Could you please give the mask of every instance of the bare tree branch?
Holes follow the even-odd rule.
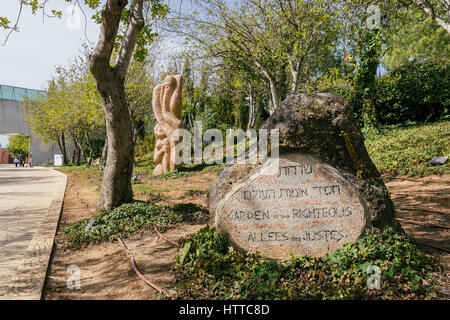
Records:
[[[14,27],[12,27],[10,31],[6,37],[6,38],[2,46],[5,46],[9,38],[13,31],[16,31],[18,26],[19,21],[21,16],[23,5],[23,4],[22,0],[19,0],[20,4],[19,12],[15,23]]]

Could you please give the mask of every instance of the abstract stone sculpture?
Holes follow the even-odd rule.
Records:
[[[175,147],[180,140],[172,139],[172,135],[175,130],[182,128],[181,116],[182,108],[182,75],[170,75],[165,78],[163,83],[156,86],[153,92],[153,109],[155,117],[157,121],[154,130],[156,141],[154,153],[154,163],[157,165],[154,171],[154,175],[159,175],[176,169],[175,158]]]

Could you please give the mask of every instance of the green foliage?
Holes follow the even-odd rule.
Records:
[[[450,57],[450,36],[443,28],[439,26],[425,13],[419,9],[412,7],[407,10],[401,10],[397,12],[397,17],[391,19],[389,25],[383,28],[385,42],[388,48],[388,51],[382,62],[388,70],[394,70],[407,63],[411,57],[420,60],[439,58],[446,58]]]
[[[151,157],[153,157],[153,151],[155,147],[156,138],[153,132],[154,122],[150,123],[146,123],[145,126],[145,130],[142,130],[143,132],[144,137],[138,136],[136,140],[135,149],[135,156],[136,158],[140,158],[145,157],[151,154]],[[151,131],[146,129],[150,129],[151,126]]]
[[[375,81],[377,69],[382,55],[382,47],[381,30],[370,30],[372,31],[365,32],[361,42],[358,46],[359,65],[355,79],[355,88],[354,109],[365,127],[376,127],[378,124],[375,108],[375,94],[376,92]]]
[[[229,244],[226,238],[218,234],[211,227],[205,227],[183,243],[177,260],[176,271],[178,282],[177,297],[184,299],[384,299],[433,297],[435,287],[429,284],[431,273],[437,269],[436,259],[426,254],[410,239],[403,234],[397,233],[390,229],[384,230],[381,234],[369,233],[354,244],[347,243],[333,254],[319,258],[300,256],[279,262],[267,258],[259,254],[244,254],[234,250]],[[369,290],[366,284],[369,277],[368,268],[371,264],[381,269],[381,290]]]
[[[274,107],[283,100],[291,87],[291,91],[296,91],[304,77],[311,77],[308,65],[312,60],[319,61],[322,53],[333,47],[340,24],[339,15],[342,6],[331,0],[307,1],[262,1],[250,0],[233,3],[214,0],[205,3],[199,2],[190,14],[173,19],[173,29],[187,35],[188,40],[195,39],[194,46],[203,50],[208,55],[221,60],[221,64],[226,66],[226,73],[235,76],[241,84],[257,86],[263,87]],[[219,105],[227,105],[220,117],[226,118],[222,123],[232,125],[234,121],[243,126],[242,100],[237,99],[233,105],[233,112],[229,112],[230,104],[225,94]],[[233,115],[238,117],[232,119]]]
[[[16,135],[17,136],[13,136],[9,137],[8,151],[12,154],[16,156],[23,155],[21,156],[26,156],[29,154],[30,150],[30,136],[26,136]]]
[[[196,233],[187,241],[182,245],[181,254],[177,259],[177,263],[185,268],[198,268],[200,272],[209,273],[221,266],[214,264],[225,255],[228,249],[228,244],[227,240],[215,232],[213,228],[207,227]]]
[[[376,89],[376,110],[378,119],[381,124],[389,124],[402,123],[408,121],[419,121],[421,122],[440,119],[446,119],[450,118],[450,61],[446,60],[429,60],[421,63],[410,62],[400,67],[392,72],[377,80]]]
[[[188,164],[167,173],[154,177],[154,178],[163,179],[176,179],[182,177],[189,176],[193,174],[211,172],[211,171],[218,172],[223,168],[223,164],[217,164],[219,165],[214,164],[210,165],[206,164]]]
[[[137,201],[130,203],[124,204],[108,212],[106,211],[98,213],[91,218],[80,221],[64,229],[64,239],[69,246],[76,247],[91,243],[97,243],[102,241],[114,239],[118,236],[126,236],[145,227],[152,226],[156,226],[163,231],[183,221],[193,221],[201,216],[205,217],[205,210],[194,204],[178,204],[172,207],[160,206],[150,203]],[[85,228],[91,219],[96,219],[93,224],[86,232]]]
[[[139,140],[137,151],[141,152],[145,151],[146,143],[151,143],[148,138],[146,140],[147,135],[150,139],[154,136],[153,133],[154,119],[149,116],[152,112],[152,92],[151,88],[155,87],[156,83],[156,79],[151,74],[151,70],[154,66],[154,61],[151,57],[147,57],[144,61],[133,60],[130,65],[127,74],[125,84],[125,94],[128,107],[133,125],[134,134]]]
[[[445,122],[430,124],[414,124],[395,126],[380,127],[378,132],[373,132],[365,136],[365,145],[372,160],[381,173],[389,175],[399,175],[423,176],[431,174],[446,174],[450,173],[448,163],[442,166],[431,166],[427,163],[434,157],[439,156],[446,156],[450,154],[450,122]]]
[[[102,143],[101,134],[104,130],[104,118],[100,98],[97,91],[95,82],[90,72],[87,57],[79,56],[66,67],[56,67],[56,74],[48,84],[48,95],[37,99],[25,99],[24,104],[26,119],[33,132],[39,136],[44,142],[51,141],[57,141],[62,149],[64,147],[62,141],[64,135],[66,139],[70,136],[75,143],[75,148],[81,152],[86,160],[87,156],[92,160],[93,156],[101,153]],[[62,154],[66,153],[61,149]]]
[[[422,62],[410,62],[379,78],[373,78],[374,82],[361,80],[359,85],[353,86],[341,76],[336,79],[336,70],[332,69],[313,83],[313,88],[309,91],[333,92],[345,98],[351,105],[356,118],[362,126],[399,124],[410,122],[422,122],[446,120],[450,119],[450,61],[442,59],[435,59]]]

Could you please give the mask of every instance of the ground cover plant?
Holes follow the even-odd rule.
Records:
[[[101,211],[89,219],[84,219],[69,226],[64,229],[64,239],[69,247],[77,247],[91,243],[98,243],[102,241],[111,240],[121,236],[127,236],[144,228],[156,226],[159,230],[164,231],[172,227],[181,222],[191,222],[195,220],[199,221],[204,220],[207,216],[206,210],[194,204],[178,204],[171,206],[164,206],[156,205],[150,202],[136,201],[135,202],[124,204],[110,211]],[[93,223],[90,228],[86,228],[92,219]]]
[[[369,132],[365,134],[365,144],[371,158],[381,173],[388,176],[399,175],[422,176],[433,174],[446,174],[450,173],[448,163],[442,166],[430,166],[429,161],[434,157],[450,155],[450,121],[427,124],[418,124],[414,123],[381,127],[378,131]]]
[[[420,299],[433,298],[437,289],[432,280],[432,272],[438,270],[438,264],[435,258],[425,253],[410,239],[404,234],[387,229],[380,233],[369,233],[354,244],[347,244],[333,254],[318,258],[303,256],[295,257],[279,262],[267,258],[260,254],[244,254],[233,249],[226,238],[220,235],[212,228],[206,227],[184,241],[178,257],[175,269],[177,278],[176,298],[185,299]],[[367,283],[369,278],[374,275],[370,266],[378,266],[381,270],[381,289],[369,289]]]

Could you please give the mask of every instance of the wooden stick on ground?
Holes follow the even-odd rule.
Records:
[[[414,220],[405,219],[399,218],[395,218],[395,220],[402,222],[414,224],[418,225],[422,225],[432,227],[434,227],[446,229],[450,229],[450,225],[444,225],[431,223],[418,221]]]
[[[154,226],[154,229],[157,234],[163,239],[177,247],[179,247],[179,244],[169,239],[160,233],[156,226]]]
[[[171,295],[165,290],[144,277],[139,270],[136,264],[134,257],[132,253],[125,244],[119,236],[118,238],[117,238],[119,242],[126,251],[130,257],[132,266],[135,272],[139,277],[142,280],[148,285],[153,288],[159,292],[164,294],[169,297],[171,297]]]

